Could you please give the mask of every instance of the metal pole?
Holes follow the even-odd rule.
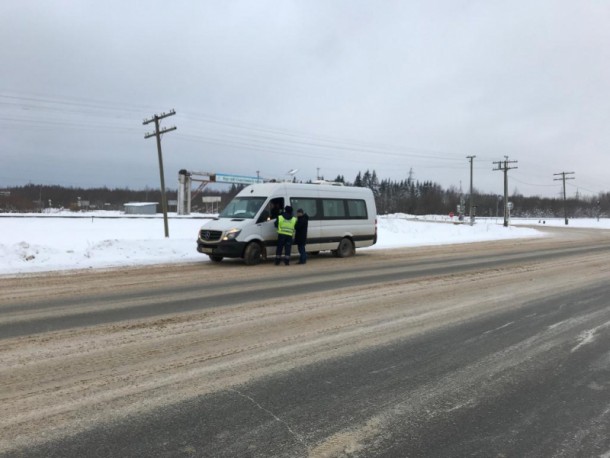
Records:
[[[518,162],[516,161],[509,161],[506,155],[504,162],[500,161],[494,163],[497,164],[497,168],[492,170],[502,170],[504,173],[504,227],[508,227],[509,223],[508,218],[508,170],[512,169],[517,168],[516,166],[510,167],[509,164]]]
[[[169,116],[175,115],[175,111],[171,110],[169,113],[164,113],[160,115],[154,115],[150,120],[144,120],[143,125],[147,124],[154,121],[155,125],[155,132],[151,134],[145,134],[144,138],[146,139],[155,136],[156,138],[159,164],[160,176],[162,208],[164,217],[164,225],[165,237],[168,238],[169,234],[167,208],[166,190],[164,180],[164,175],[161,145],[161,134],[174,130],[176,130],[176,127],[166,128],[162,130],[159,129],[159,120]]]
[[[567,203],[566,190],[566,180],[573,179],[575,178],[573,177],[566,177],[566,175],[572,175],[576,172],[560,172],[553,175],[557,176],[561,176],[562,177],[554,180],[555,181],[563,181],[563,195],[564,213],[565,225],[568,225]]]
[[[467,157],[470,161],[470,208],[469,212],[470,220],[471,227],[474,223],[474,212],[473,191],[473,159],[477,156],[467,156]]]
[[[503,226],[507,228],[509,224],[508,221],[508,168],[507,160],[505,160],[504,163],[504,221]]]
[[[563,175],[563,191],[564,211],[564,215],[565,225],[568,225],[567,206],[566,189],[565,172]]]
[[[161,141],[161,136],[159,132],[159,117],[155,114],[154,118],[156,133],[156,139],[157,145],[160,175],[161,192],[162,208],[164,219],[164,225],[165,237],[168,238],[169,236],[168,220],[167,209],[166,190],[164,180],[164,173],[162,156]]]

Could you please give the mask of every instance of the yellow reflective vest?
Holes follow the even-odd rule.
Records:
[[[278,218],[278,234],[281,234],[293,237],[295,232],[295,227],[297,220],[296,216],[289,219],[285,219],[281,214]]]

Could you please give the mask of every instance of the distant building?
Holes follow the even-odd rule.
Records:
[[[153,215],[157,213],[157,203],[153,202],[132,202],[124,204],[124,210],[125,214],[142,215]]]
[[[205,210],[206,213],[219,213],[219,206],[221,202],[221,197],[219,196],[204,196],[203,198],[202,196],[202,201],[205,205],[206,209]]]

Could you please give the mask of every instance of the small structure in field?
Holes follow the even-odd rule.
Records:
[[[131,202],[124,204],[124,214],[137,215],[153,215],[157,213],[157,202]]]

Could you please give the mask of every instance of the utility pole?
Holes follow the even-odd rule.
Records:
[[[575,179],[575,177],[568,177],[565,175],[573,175],[576,173],[574,172],[562,172],[554,174],[554,176],[561,176],[561,178],[555,178],[554,181],[563,181],[563,193],[564,211],[565,225],[568,225],[567,207],[566,190],[566,180]]]
[[[473,159],[477,156],[467,156],[467,159],[469,159],[470,163],[470,209],[469,213],[470,219],[470,225],[472,226],[474,223],[474,212],[473,191]]]
[[[519,161],[509,161],[508,156],[504,156],[506,160],[502,161],[492,162],[497,165],[497,168],[491,170],[496,171],[500,170],[504,172],[504,227],[508,227],[508,170],[519,168],[515,166],[512,167],[508,165]]]
[[[153,122],[155,123],[155,132],[151,133],[146,133],[144,137],[146,139],[155,136],[157,145],[160,174],[161,193],[163,216],[164,214],[164,223],[165,237],[168,238],[169,236],[166,191],[165,187],[161,143],[161,135],[163,134],[177,129],[177,127],[164,128],[160,131],[159,122],[162,119],[176,114],[173,109],[168,113],[163,113],[159,115],[155,114],[152,118],[143,121],[143,126]]]

